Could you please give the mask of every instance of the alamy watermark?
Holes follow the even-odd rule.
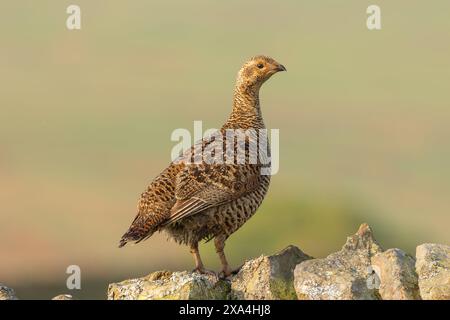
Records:
[[[80,30],[81,28],[81,8],[77,5],[69,5],[66,10],[66,13],[69,15],[66,20],[66,28],[69,30]]]
[[[66,285],[67,289],[72,290],[76,289],[79,290],[81,289],[81,268],[77,265],[69,265],[66,270],[66,274],[69,274],[66,281]]]
[[[381,30],[381,10],[379,6],[377,5],[371,5],[367,8],[366,13],[369,14],[369,15],[366,21],[366,25],[369,30]]]

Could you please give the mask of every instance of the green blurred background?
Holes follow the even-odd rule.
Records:
[[[261,100],[267,127],[280,129],[280,171],[272,180],[270,191],[259,212],[227,242],[226,252],[235,267],[245,259],[272,253],[292,243],[317,258],[339,249],[348,235],[354,233],[361,222],[369,222],[383,247],[400,247],[414,254],[416,245],[425,242],[450,243],[450,123],[450,34],[450,1],[375,1],[382,11],[382,31],[369,31],[366,27],[366,9],[373,1],[143,1],[80,0],[62,1],[4,0],[0,2],[0,282],[16,289],[19,298],[48,298],[67,291],[78,298],[105,298],[106,284],[161,269],[191,269],[193,265],[187,248],[166,241],[165,234],[157,235],[142,244],[117,249],[118,240],[135,215],[138,197],[149,182],[170,162],[171,132],[176,128],[193,128],[193,120],[204,120],[204,128],[219,127],[229,114],[235,76],[242,63],[250,56],[266,53],[285,65],[289,72],[274,76],[262,89]],[[67,5],[79,4],[82,11],[82,31],[68,31],[65,26]],[[78,264],[82,271],[82,290],[69,292],[65,286],[67,265]],[[211,243],[201,247],[207,268],[220,268]]]

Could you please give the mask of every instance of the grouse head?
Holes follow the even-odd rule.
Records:
[[[249,89],[254,89],[258,90],[265,81],[266,81],[274,74],[281,71],[286,71],[286,68],[275,60],[266,56],[260,55],[252,58],[243,65],[238,74],[237,81],[237,85],[243,89],[247,91]]]

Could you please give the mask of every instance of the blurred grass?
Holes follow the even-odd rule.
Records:
[[[65,269],[70,263],[82,266],[85,288],[78,294],[82,297],[101,298],[107,283],[159,269],[183,269],[193,267],[188,251],[169,242],[160,234],[140,245],[119,250],[115,245],[134,217],[137,198],[148,182],[168,164],[172,145],[170,134],[174,128],[192,128],[193,120],[204,120],[204,128],[220,126],[229,113],[235,75],[242,62],[250,56],[262,53],[272,56],[287,66],[288,72],[274,77],[261,91],[262,108],[268,127],[280,129],[280,172],[274,177],[268,197],[256,215],[228,241],[226,249],[234,266],[239,265],[244,259],[276,251],[291,243],[317,258],[338,249],[363,221],[370,223],[383,247],[400,247],[414,253],[415,245],[425,242],[449,243],[450,137],[449,85],[450,23],[448,19],[450,3],[438,0],[431,5],[422,1],[377,1],[382,9],[382,31],[370,33],[364,26],[368,1],[322,1],[318,3],[292,0],[275,3],[268,1],[225,2],[195,1],[76,1],[82,7],[82,31],[70,32],[65,29],[66,9],[70,1],[9,1],[1,1],[0,38],[2,42],[0,55],[0,281],[18,289],[26,297],[48,297],[64,291]],[[203,248],[208,266],[218,268],[218,262],[210,243]]]

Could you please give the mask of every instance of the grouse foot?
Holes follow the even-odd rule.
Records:
[[[235,275],[240,271],[243,266],[244,265],[242,265],[237,268],[232,270],[222,270],[218,275],[219,279],[227,279],[234,275]]]
[[[197,273],[207,275],[212,275],[217,276],[217,275],[214,271],[203,268],[204,267],[198,268],[198,267],[192,270],[193,273]]]

